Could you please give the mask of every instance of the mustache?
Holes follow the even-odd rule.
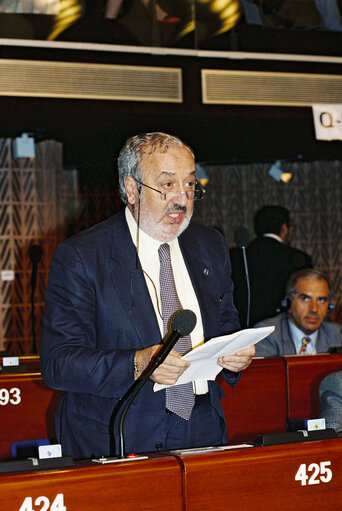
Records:
[[[172,211],[183,211],[185,214],[187,211],[187,210],[186,206],[183,206],[178,204],[174,204],[173,206],[168,208],[166,212],[166,214],[167,214]]]

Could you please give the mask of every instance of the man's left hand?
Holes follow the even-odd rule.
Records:
[[[234,372],[238,372],[243,370],[247,368],[250,364],[255,353],[255,346],[253,346],[243,349],[237,351],[234,355],[224,356],[218,358],[217,363],[223,368]]]

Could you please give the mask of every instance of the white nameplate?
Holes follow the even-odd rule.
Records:
[[[19,366],[19,358],[17,357],[3,357],[3,366]]]
[[[62,457],[62,449],[60,444],[54,444],[50,445],[43,445],[39,446],[38,451],[39,455],[39,459],[56,458]]]

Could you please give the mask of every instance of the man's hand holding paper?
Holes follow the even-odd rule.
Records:
[[[222,368],[237,372],[244,369],[249,365],[251,358],[255,350],[254,345],[272,332],[275,327],[262,327],[264,328],[242,330],[230,335],[226,335],[211,339],[205,343],[195,348],[182,357],[183,359],[191,362],[191,364],[179,378],[176,385],[181,384],[196,380],[214,380]],[[153,391],[158,391],[168,386],[156,383]]]
[[[255,354],[255,344],[246,348],[240,349],[233,355],[224,356],[218,357],[217,364],[224,369],[229,370],[234,372],[238,372],[243,370],[247,368],[250,364],[252,360],[252,358]]]

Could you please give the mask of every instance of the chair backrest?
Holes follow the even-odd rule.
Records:
[[[25,459],[31,457],[38,458],[38,450],[39,446],[44,445],[49,445],[53,442],[46,438],[38,439],[18,441],[12,443],[11,448],[12,459]]]

